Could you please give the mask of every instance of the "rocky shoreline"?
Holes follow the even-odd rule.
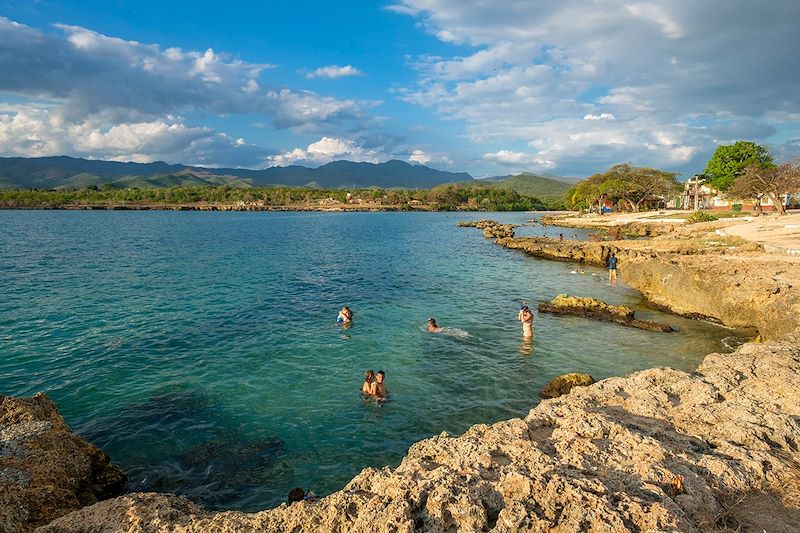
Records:
[[[497,238],[498,244],[543,258],[603,265],[609,253],[616,252],[622,279],[654,303],[682,315],[710,317],[730,326],[756,328],[763,342],[745,344],[732,354],[709,354],[695,373],[660,367],[572,389],[569,394],[540,402],[526,417],[488,425],[476,424],[458,438],[444,434],[415,443],[397,468],[365,469],[341,490],[312,504],[301,502],[255,513],[209,511],[176,494],[134,493],[102,501],[67,514],[67,507],[56,507],[55,520],[36,530],[42,532],[354,531],[359,532],[472,531],[800,531],[800,359],[800,263],[794,258],[765,255],[758,246],[715,234],[712,226],[698,225],[646,241],[585,242],[522,238]],[[8,449],[37,449],[26,434],[7,430],[17,419],[2,411],[1,461],[7,461]],[[29,457],[15,467],[21,474],[9,474],[5,463],[0,463],[4,491],[27,480]],[[19,517],[20,500],[0,504],[0,530]],[[26,531],[47,521],[43,518],[8,531]],[[89,468],[76,486],[95,485]],[[3,407],[29,401],[3,398]],[[44,410],[42,423],[52,419],[52,411]],[[38,424],[32,414],[25,423]]]

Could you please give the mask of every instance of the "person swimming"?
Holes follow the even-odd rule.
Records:
[[[364,394],[369,395],[371,394],[372,385],[375,379],[375,375],[374,371],[370,369],[365,374],[365,380],[362,386],[361,392]]]
[[[340,312],[339,312],[336,320],[338,324],[347,324],[351,322],[353,316],[352,312],[348,306],[344,306]]]
[[[383,370],[379,370],[375,376],[376,380],[372,383],[370,391],[370,395],[380,400],[388,398],[388,391],[384,383],[385,377],[385,373]]]
[[[443,328],[439,327],[435,319],[436,318],[430,317],[428,320],[427,324],[427,328],[429,332],[435,332],[437,333],[442,332]]]
[[[527,305],[523,304],[518,314],[518,320],[522,322],[523,333],[523,337],[526,338],[532,337],[533,334],[532,329],[533,317],[533,313]]]

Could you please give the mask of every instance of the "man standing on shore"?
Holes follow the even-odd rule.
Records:
[[[617,281],[617,263],[618,261],[614,252],[612,252],[608,259],[609,281],[610,285],[616,285]]]

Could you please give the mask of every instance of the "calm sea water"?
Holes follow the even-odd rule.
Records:
[[[0,212],[0,393],[27,396],[42,390],[55,399],[70,427],[105,449],[130,475],[130,490],[176,491],[211,507],[253,510],[281,502],[295,485],[323,494],[337,490],[365,466],[396,465],[412,442],[445,431],[457,434],[474,424],[525,415],[538,401],[537,391],[553,376],[579,370],[602,378],[662,364],[692,371],[705,354],[736,343],[736,332],[647,310],[636,293],[625,286],[608,287],[602,269],[583,267],[584,274],[570,275],[573,265],[534,259],[492,244],[476,229],[455,227],[457,220],[479,218],[480,214],[383,213]],[[533,303],[565,292],[631,305],[644,317],[664,321],[678,328],[677,334],[658,334],[580,319],[536,316],[533,344],[523,343],[516,316],[521,298]],[[385,369],[391,400],[382,407],[362,400],[359,391],[365,369]],[[349,305],[355,312],[354,326],[345,331],[334,324],[340,306]],[[426,333],[424,326],[429,315],[453,330],[452,335]],[[584,231],[524,227],[520,234],[580,234]],[[490,214],[503,222],[525,222],[531,214]]]

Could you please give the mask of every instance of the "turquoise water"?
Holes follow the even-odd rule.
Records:
[[[281,502],[295,485],[323,494],[337,490],[365,466],[396,465],[412,442],[445,431],[458,434],[473,424],[524,415],[538,402],[537,391],[561,372],[584,371],[601,378],[659,365],[693,370],[704,355],[735,342],[736,332],[647,310],[635,292],[623,286],[608,287],[602,269],[584,268],[585,275],[569,275],[573,265],[534,259],[492,244],[473,228],[455,228],[457,220],[477,218],[485,214],[392,213],[0,212],[0,393],[27,396],[42,390],[55,399],[70,426],[106,450],[130,475],[130,490],[176,491],[212,507],[254,510]],[[536,303],[565,291],[634,306],[644,317],[668,322],[680,330],[668,336],[574,318],[536,316],[533,344],[524,344],[516,317],[520,299]],[[363,401],[358,392],[367,368],[385,369],[391,398],[385,406]],[[426,317],[435,315],[440,325],[466,332],[466,336],[426,333]],[[354,326],[344,331],[334,324],[340,306],[349,305],[355,312]],[[586,231],[523,227],[520,234],[580,235]],[[525,222],[531,214],[491,214],[502,222]]]

